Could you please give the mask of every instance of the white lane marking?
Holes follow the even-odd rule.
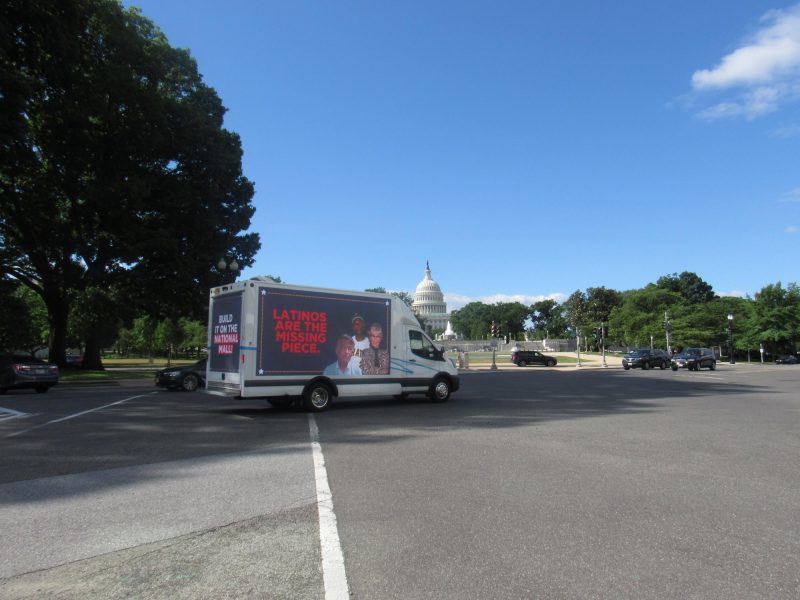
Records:
[[[143,394],[126,398],[112,403],[91,409],[70,415],[57,419],[23,430],[6,435],[3,439],[14,437],[54,424],[75,418],[113,406],[135,399],[143,397],[158,392],[150,392],[147,394]]]
[[[337,521],[333,506],[332,495],[329,487],[324,457],[319,442],[319,431],[312,413],[308,417],[310,431],[317,495],[317,501],[319,517],[320,543],[322,560],[323,580],[326,600],[349,600],[349,589],[346,576],[343,554],[338,533]]]
[[[0,421],[20,418],[24,418],[29,417],[34,415],[32,414],[14,410],[6,407],[0,407]]]

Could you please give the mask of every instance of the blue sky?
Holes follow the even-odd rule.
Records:
[[[577,289],[604,286],[620,290],[639,288],[665,274],[694,271],[720,294],[752,295],[767,284],[800,280],[800,3],[738,0],[652,2],[545,1],[350,1],[140,0],[134,3],[164,31],[173,46],[190,49],[206,82],[216,89],[228,110],[225,127],[241,134],[244,172],[256,184],[254,230],[261,234],[262,248],[247,275],[274,274],[291,283],[359,290],[376,286],[413,292],[429,262],[451,310],[471,301],[562,299]]]

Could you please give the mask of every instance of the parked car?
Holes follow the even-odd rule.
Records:
[[[712,349],[699,347],[690,347],[673,357],[671,361],[671,367],[674,372],[681,368],[686,368],[689,370],[698,370],[704,367],[714,371],[716,367],[716,358]]]
[[[533,364],[539,364],[550,367],[557,365],[557,359],[551,356],[545,355],[537,351],[514,350],[511,355],[511,361],[519,367],[524,367]]]
[[[799,361],[797,356],[793,355],[784,355],[775,359],[775,364],[798,364]]]
[[[656,366],[664,369],[668,367],[670,363],[670,357],[666,350],[645,348],[634,350],[622,358],[622,365],[625,370],[633,368],[641,368],[645,370]]]
[[[82,366],[83,360],[83,356],[79,355],[70,354],[65,357],[65,361],[67,366],[74,367],[78,368]]]
[[[59,370],[57,366],[36,358],[32,355],[20,354],[5,354],[0,356],[0,394],[4,394],[8,389],[34,389],[38,393],[45,393],[51,387],[59,382]]]
[[[206,367],[207,359],[203,358],[195,363],[189,365],[170,367],[161,370],[156,374],[155,383],[157,386],[166,388],[170,390],[179,389],[183,389],[187,391],[194,391],[199,387],[205,387]]]

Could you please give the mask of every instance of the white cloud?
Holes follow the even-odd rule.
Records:
[[[744,298],[749,295],[745,292],[737,290],[726,292],[716,292],[718,296],[723,297],[735,297]]]
[[[800,124],[786,124],[772,130],[770,133],[771,136],[777,138],[789,138],[793,137],[800,136]]]
[[[471,302],[481,302],[485,304],[495,304],[501,302],[519,302],[523,304],[529,305],[542,300],[551,299],[562,304],[570,295],[558,292],[545,295],[535,295],[515,294],[511,295],[503,294],[496,294],[487,296],[473,297],[455,294],[445,294],[444,298],[449,311],[460,309]]]
[[[735,99],[728,99],[698,113],[698,117],[709,120],[736,117],[752,119],[777,110],[780,103],[800,98],[800,3],[787,9],[769,11],[762,19],[763,26],[743,45],[724,57],[715,68],[696,71],[692,77],[693,88],[698,92],[744,88]]]
[[[797,226],[787,226],[785,232],[791,235],[798,233],[800,230]]]
[[[774,80],[800,66],[800,4],[785,10],[774,10],[767,13],[761,20],[770,24],[757,32],[752,42],[736,50],[723,58],[719,65],[713,69],[696,71],[692,78],[695,89],[724,88],[740,85],[760,84]]]
[[[791,190],[785,193],[780,197],[779,202],[800,202],[800,187]]]

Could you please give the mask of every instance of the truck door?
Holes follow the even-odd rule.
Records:
[[[426,363],[429,361],[436,363],[445,363],[444,355],[425,334],[418,330],[409,329],[409,347],[412,355],[409,359],[410,362]],[[438,370],[441,366],[436,365],[430,365]]]

